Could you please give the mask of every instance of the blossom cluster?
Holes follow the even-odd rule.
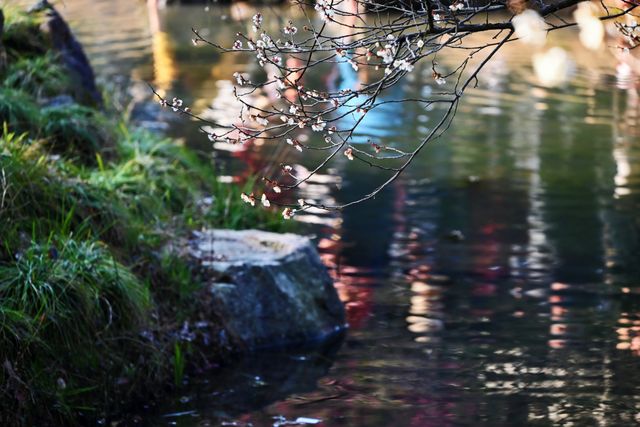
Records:
[[[319,15],[321,19],[326,22],[331,20],[335,13],[332,0],[317,0],[314,7],[316,11]]]
[[[263,17],[262,14],[258,13],[252,17],[253,26],[252,28],[254,32],[257,32],[261,27],[263,21]]]
[[[311,152],[326,153],[322,163],[306,172],[283,164],[277,178],[265,179],[264,191],[240,195],[244,203],[269,207],[280,204],[277,198],[269,200],[268,195],[298,187],[334,159],[358,160],[386,171],[405,169],[390,163],[413,158],[414,151],[369,142],[371,149],[354,143],[361,134],[355,132],[370,111],[386,102],[417,102],[429,108],[440,102],[455,106],[465,89],[481,82],[475,77],[486,62],[478,59],[490,51],[489,60],[503,44],[516,38],[531,50],[532,64],[539,84],[550,87],[562,84],[572,71],[571,53],[547,40],[548,31],[571,25],[569,16],[557,17],[554,2],[531,3],[525,0],[510,0],[476,7],[467,0],[423,3],[419,12],[402,4],[392,6],[398,13],[391,17],[372,13],[363,18],[361,13],[388,6],[381,0],[349,2],[338,0],[314,0],[315,16],[323,22],[315,28],[311,17],[306,25],[278,17],[278,28],[270,34],[262,13],[255,13],[246,23],[247,33],[238,33],[231,47],[220,49],[238,51],[252,57],[263,69],[256,72],[254,67],[247,67],[233,73],[233,94],[242,104],[239,120],[222,131],[204,130],[211,141],[233,143],[276,141],[284,147],[306,154]],[[603,21],[612,15],[593,0],[571,5],[582,44],[589,50],[602,49],[607,34]],[[406,99],[389,99],[396,95],[385,91],[413,71],[421,61],[431,64],[433,83],[439,86],[450,84],[436,91],[429,85],[423,86],[419,94],[409,94]],[[639,25],[628,16],[625,25],[620,18],[615,22],[625,38],[618,39],[622,49],[631,49],[640,43]],[[330,82],[321,90],[312,88],[320,79],[308,77],[307,70],[321,64],[332,69],[322,80]],[[296,212],[317,205],[303,200],[298,206],[286,207],[282,212],[283,218],[290,219]],[[190,112],[179,98],[161,103],[177,112]],[[408,79],[428,78],[430,72],[427,67]],[[465,38],[485,31],[493,40]],[[203,42],[216,46],[196,33],[195,43]],[[437,66],[436,58],[443,60],[446,68]],[[511,13],[493,13],[498,8],[506,9]],[[431,135],[439,135],[441,129],[433,128]],[[278,184],[281,176],[287,179]]]
[[[177,112],[179,111],[185,113],[190,113],[191,111],[189,107],[183,107],[183,100],[178,98],[174,97],[170,103],[164,98],[160,98],[159,102],[162,107],[165,107],[170,106],[172,110],[172,111]]]

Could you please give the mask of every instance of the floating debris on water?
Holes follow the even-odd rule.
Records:
[[[275,422],[273,423],[273,427],[277,427],[291,425],[314,425],[320,423],[322,420],[313,418],[305,417],[299,417],[294,420],[287,420],[283,415],[274,417]]]

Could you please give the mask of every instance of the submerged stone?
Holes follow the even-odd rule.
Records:
[[[322,341],[335,336],[345,328],[345,311],[331,280],[314,247],[308,238],[293,234],[280,234],[251,230],[238,231],[228,230],[208,230],[197,233],[191,244],[191,256],[199,260],[208,279],[209,292],[212,298],[212,310],[235,347],[241,350],[251,350]]]

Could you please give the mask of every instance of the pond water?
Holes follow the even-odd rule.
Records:
[[[341,345],[313,351],[263,355],[211,376],[195,379],[186,390],[141,413],[143,424],[188,426],[219,425],[272,426],[279,417],[320,419],[323,426],[401,426],[628,425],[640,422],[640,126],[638,80],[606,53],[588,54],[579,49],[574,32],[565,32],[554,40],[572,52],[575,65],[570,84],[554,91],[537,86],[527,50],[511,44],[480,77],[479,86],[469,91],[449,132],[438,142],[426,148],[408,171],[375,199],[338,213],[311,213],[299,216],[316,236],[322,256],[347,307],[351,328]],[[236,19],[253,15],[250,6],[171,6],[150,17],[144,3],[127,0],[66,0],[61,8],[84,43],[98,74],[107,81],[116,76],[149,81],[171,96],[179,96],[196,111],[223,121],[235,120],[237,109],[231,98],[233,71],[254,71],[247,57],[219,54],[206,47],[191,45],[191,26],[228,46],[246,25]],[[300,196],[316,200],[346,202],[366,192],[380,172],[342,158],[302,189]],[[399,105],[381,111],[364,125],[363,133],[395,146],[414,143],[433,123],[439,112]],[[216,159],[230,179],[242,179],[248,172],[269,170],[271,164],[300,162],[297,152],[253,145],[239,152],[215,149]],[[175,121],[169,131],[196,149],[212,151],[210,143],[193,123]],[[430,70],[419,70],[394,96],[431,90]],[[310,76],[317,85],[347,81],[347,74],[333,74]],[[282,9],[264,8],[266,18],[285,15]]]

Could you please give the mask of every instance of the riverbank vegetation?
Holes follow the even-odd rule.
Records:
[[[0,67],[0,296],[0,418],[3,425],[30,424],[37,420],[69,424],[83,418],[100,418],[115,406],[167,384],[179,384],[189,363],[192,336],[184,338],[189,324],[196,319],[199,287],[194,267],[164,247],[202,226],[277,229],[283,226],[278,214],[242,206],[240,191],[217,182],[213,167],[206,158],[159,135],[130,126],[114,108],[99,109],[73,102],[71,84],[57,55],[47,50],[38,29],[38,19],[7,9],[0,53],[4,59]]]

